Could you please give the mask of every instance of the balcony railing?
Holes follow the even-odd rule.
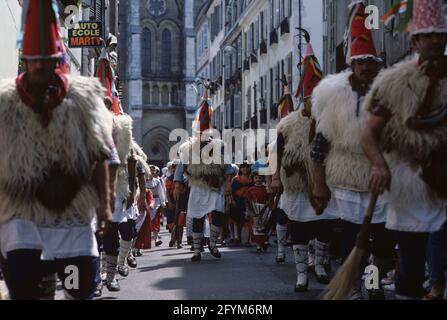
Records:
[[[270,45],[277,44],[278,44],[278,35],[276,30],[272,30],[270,33]]]
[[[266,124],[267,122],[267,109],[263,109],[261,110],[260,111],[260,120],[261,124]]]
[[[244,61],[243,66],[243,70],[246,71],[248,71],[250,68],[250,61],[251,60],[247,59],[245,60]]]
[[[288,18],[286,18],[281,22],[280,27],[281,36],[282,35],[289,33],[290,33],[290,27],[289,23]]]
[[[261,55],[266,54],[267,54],[268,49],[267,44],[265,40],[261,40],[263,41],[260,44],[260,53]]]

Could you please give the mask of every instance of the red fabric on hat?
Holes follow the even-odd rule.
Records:
[[[60,40],[57,23],[51,0],[29,1],[28,13],[27,12],[23,38],[22,54],[24,58],[39,58],[51,57],[60,55],[57,44]]]
[[[355,10],[350,27],[350,35],[349,33],[350,40],[349,44],[350,46],[349,50],[348,59],[353,60],[351,59],[370,57],[377,57],[377,53],[371,31],[367,29],[365,25],[366,17],[365,10],[365,6],[363,3],[359,3],[354,10]]]

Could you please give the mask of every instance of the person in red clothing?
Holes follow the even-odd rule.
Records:
[[[264,232],[265,226],[269,219],[271,211],[269,204],[269,197],[265,183],[265,177],[259,174],[257,170],[251,174],[255,185],[248,189],[246,194],[247,212],[247,217],[251,217],[251,222],[253,239],[257,245],[257,252],[260,253],[265,252],[267,248],[268,235]]]
[[[252,180],[250,176],[251,172],[251,168],[249,163],[246,161],[239,166],[239,174],[233,179],[232,186],[232,192],[234,201],[233,205],[231,209],[231,218],[237,226],[237,232],[234,236],[234,242],[240,245],[242,238],[242,230],[246,222],[245,219],[246,197],[247,191],[253,184]]]
[[[142,207],[140,210],[140,215],[138,218],[136,226],[138,234],[134,247],[135,252],[135,256],[141,256],[141,249],[151,249],[152,245],[151,240],[152,230],[151,217],[148,211],[149,210],[153,210],[155,206],[155,202],[153,194],[150,189],[146,189],[145,192],[146,199],[149,209],[145,211]]]

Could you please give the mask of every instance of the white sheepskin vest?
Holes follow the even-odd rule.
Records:
[[[91,175],[94,163],[105,156],[109,156],[112,137],[112,116],[103,103],[104,90],[96,78],[74,77],[68,76],[68,91],[64,100],[54,111],[52,120],[46,128],[41,125],[40,116],[22,102],[17,92],[14,79],[0,81],[0,224],[12,218],[25,219],[44,226],[83,224],[90,223],[98,204],[98,197],[93,184],[89,182],[83,185],[67,209],[63,212],[55,213],[45,208],[33,195],[32,185],[44,179],[44,174],[52,164],[57,163],[66,171]],[[10,190],[20,190],[21,200],[11,196]]]
[[[364,106],[363,99],[361,99],[360,107],[357,114],[358,97],[356,92],[352,90],[349,79],[353,72],[345,72],[334,75],[329,75],[321,82],[314,91],[312,99],[312,112],[314,117],[317,121],[317,131],[323,134],[330,144],[330,151],[326,160],[326,174],[328,185],[334,187],[360,192],[364,192],[368,191],[369,170],[370,168],[369,162],[361,147],[360,141],[360,137],[363,126],[366,124],[368,114]]]
[[[113,137],[114,141],[119,157],[121,163],[117,171],[116,192],[118,199],[124,199],[128,196],[130,191],[129,187],[128,174],[128,159],[131,153],[132,147],[132,137],[133,121],[131,117],[127,115],[121,115],[117,116],[114,116],[114,120]]]
[[[221,151],[224,144],[222,140],[216,139],[212,139],[210,143],[206,147],[201,150],[200,147],[200,143],[198,139],[194,138],[190,139],[180,146],[179,151],[182,161],[186,166],[185,172],[188,177],[188,182],[190,186],[209,187],[216,189],[217,187],[209,184],[212,181],[218,181],[219,186],[223,185],[225,181],[225,172],[226,166],[223,162],[223,156],[221,156]],[[220,160],[220,162],[212,160],[214,155]],[[214,153],[210,153],[212,149]]]
[[[388,196],[390,200],[404,203],[427,202],[433,200],[433,195],[429,190],[426,184],[420,177],[422,170],[420,164],[434,151],[447,144],[447,123],[434,129],[428,130],[412,130],[406,124],[408,119],[414,115],[422,102],[429,84],[429,79],[418,69],[417,58],[411,58],[381,72],[375,81],[372,88],[365,101],[367,110],[371,110],[377,103],[387,108],[393,115],[383,131],[382,144],[390,152],[385,155],[392,174],[391,192]],[[447,78],[440,81],[433,100],[433,108],[447,103]]]
[[[281,169],[280,174],[285,193],[290,194],[299,192],[308,193],[308,182],[306,170],[306,167],[310,159],[310,153],[309,134],[312,121],[311,119],[303,116],[301,112],[293,112],[285,118],[281,120],[277,127],[278,134],[282,134],[285,142],[283,154],[281,161]],[[291,168],[295,168],[292,173],[288,175],[286,172]]]

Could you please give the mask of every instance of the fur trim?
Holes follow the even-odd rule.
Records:
[[[188,176],[188,181],[191,186],[210,187],[214,189],[220,188],[224,183],[224,178],[226,166],[223,162],[223,156],[219,158],[221,156],[221,152],[224,145],[224,141],[217,139],[212,139],[208,145],[201,150],[200,147],[200,140],[192,138],[194,139],[190,139],[180,146],[179,151],[182,161],[187,167],[186,172]],[[214,154],[218,152],[215,159],[211,156],[211,149]],[[220,161],[222,163],[214,163]],[[214,160],[219,160],[219,161],[212,161]]]
[[[120,115],[114,117],[114,124],[113,135],[115,144],[120,160],[123,165],[127,163],[127,158],[129,157],[132,147],[132,139],[133,121],[131,117],[127,115]]]
[[[392,116],[385,129],[382,138],[384,144],[399,155],[423,160],[427,158],[433,150],[436,150],[443,146],[447,143],[447,124],[432,130],[411,130],[406,124],[409,118],[415,114],[423,99],[429,83],[428,77],[422,74],[417,65],[416,59],[412,59],[400,63],[393,67],[382,72],[378,77],[374,83],[372,89],[365,102],[367,109],[370,110],[375,106],[375,101],[389,110],[393,116]],[[441,105],[447,103],[447,79],[443,78],[440,82],[435,94],[433,106],[436,107]]]
[[[134,150],[134,154],[137,159],[141,164],[142,165],[145,172],[146,177],[149,178],[152,176],[150,168],[147,162],[148,161],[148,157],[147,156],[139,145],[134,141],[132,143],[132,149]]]
[[[305,171],[306,164],[310,159],[309,133],[312,120],[303,116],[300,112],[297,111],[292,113],[285,118],[281,120],[277,127],[278,134],[282,134],[285,140],[285,143],[283,155],[281,162],[281,181],[284,187],[284,193],[293,193],[302,192],[307,193],[308,184],[306,171]],[[305,170],[296,171],[289,177],[286,173],[286,169],[295,167],[297,166],[302,168]]]
[[[53,117],[47,128],[42,127],[39,117],[31,108],[23,104],[17,93],[14,80],[8,80],[0,83],[0,147],[1,151],[0,157],[0,223],[4,222],[13,217],[40,222],[50,219],[56,215],[42,207],[40,203],[33,199],[35,185],[44,179],[45,175],[53,164],[58,164],[66,171],[84,177],[90,177],[93,163],[105,156],[110,156],[112,140],[112,117],[103,104],[104,90],[97,79],[68,76],[69,84],[66,98],[54,111]],[[81,190],[69,207],[65,211],[58,214],[59,219],[70,219],[75,215],[80,217],[88,215],[97,205],[97,196],[91,185],[87,183]],[[11,198],[10,194],[12,190],[16,190],[18,197]]]
[[[382,145],[392,152],[387,156],[392,174],[392,191],[394,200],[412,202],[427,201],[429,192],[426,184],[420,177],[420,164],[425,162],[432,151],[438,150],[447,144],[447,123],[432,130],[412,130],[406,124],[408,119],[415,114],[426,92],[429,82],[428,77],[422,74],[417,65],[417,58],[411,58],[381,72],[375,81],[371,91],[366,98],[365,105],[369,111],[378,104],[384,106],[391,112],[392,116],[385,128],[382,135]],[[435,94],[433,107],[447,103],[447,79],[442,79]]]
[[[312,113],[317,122],[317,131],[321,132],[330,143],[330,151],[326,161],[326,170],[328,185],[332,187],[337,187],[361,192],[368,191],[369,163],[361,147],[360,141],[360,137],[362,129],[367,120],[367,113],[362,102],[361,104],[358,118],[356,113],[357,109],[357,94],[353,91],[349,81],[352,72],[345,72],[334,75],[330,75],[321,82],[314,91],[312,101]]]

